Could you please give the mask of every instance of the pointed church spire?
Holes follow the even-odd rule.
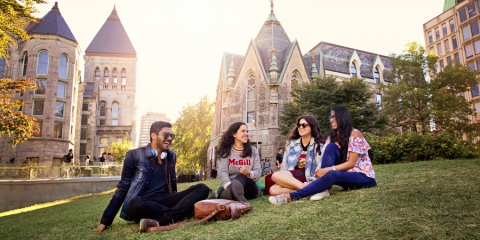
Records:
[[[115,4],[111,14],[108,18],[107,20],[116,21],[120,21],[119,17],[116,10],[116,7]]]
[[[315,56],[312,56],[311,59],[312,63],[311,70],[311,78],[315,78],[313,77],[318,76],[318,72],[315,62],[316,58],[315,60]]]
[[[277,62],[276,57],[276,49],[273,49],[272,52],[272,58],[271,65],[269,70],[270,76],[270,83],[272,83],[274,84],[278,82],[278,73],[279,71]]]
[[[234,62],[234,56],[232,56],[231,61],[230,67],[229,68],[227,77],[235,77],[235,73]]]
[[[232,54],[231,63],[228,71],[227,78],[227,88],[232,88],[235,86],[233,86],[235,79],[235,72],[234,61],[234,57]]]

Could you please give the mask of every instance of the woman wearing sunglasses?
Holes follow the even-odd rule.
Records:
[[[304,187],[310,181],[315,180],[315,171],[320,162],[321,149],[323,146],[324,140],[317,121],[312,115],[301,115],[296,121],[296,125],[292,130],[288,137],[282,164],[280,171],[273,174],[272,179],[275,184],[269,190],[269,192],[272,196],[282,194],[293,192]]]
[[[248,202],[247,199],[252,199],[261,196],[261,192],[256,183],[261,176],[261,167],[259,155],[257,149],[251,146],[249,138],[248,131],[246,124],[241,122],[236,122],[231,125],[223,135],[220,144],[217,154],[220,158],[219,169],[218,169],[221,181],[220,186],[217,192],[217,197],[220,199],[231,199],[243,202]]]
[[[353,128],[351,114],[349,109],[342,105],[332,107],[330,121],[332,129],[327,139],[323,153],[321,163],[321,168],[315,171],[316,180],[310,183],[306,183],[304,187],[293,192],[287,193],[280,193],[274,197],[273,195],[268,199],[272,204],[277,205],[285,204],[292,200],[297,200],[305,197],[312,196],[310,200],[318,200],[330,195],[328,189],[335,184],[347,189],[356,189],[376,186],[375,175],[371,161],[368,155],[369,145],[359,130]]]

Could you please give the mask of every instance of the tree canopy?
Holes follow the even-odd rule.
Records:
[[[356,128],[365,132],[376,133],[385,128],[387,122],[385,117],[380,114],[379,107],[376,103],[372,101],[373,93],[365,82],[361,79],[354,77],[350,79],[344,79],[341,83],[331,76],[325,77],[315,77],[308,83],[299,84],[292,86],[291,96],[292,101],[285,104],[282,110],[281,123],[280,130],[282,134],[286,135],[294,125],[296,118],[303,114],[310,114],[314,116],[319,123],[321,130],[324,134],[328,133],[330,128],[330,123],[328,119],[332,107],[338,104],[342,104],[350,108],[355,129]]]
[[[190,168],[195,167],[196,169],[206,163],[209,142],[211,131],[211,119],[212,119],[214,103],[206,95],[200,99],[200,101],[193,105],[188,104],[181,110],[179,118],[176,121],[173,126],[173,131],[175,135],[175,139],[172,143],[172,148],[177,155],[177,165],[179,168],[186,167]]]
[[[426,54],[424,47],[416,42],[407,44],[407,49],[401,54],[393,54],[389,57],[393,65],[392,73],[388,73],[390,79],[398,80],[382,87],[384,94],[383,101],[385,114],[389,117],[392,127],[403,127],[426,135],[434,125],[437,131],[445,131],[458,135],[464,133],[476,134],[478,127],[469,120],[466,116],[475,114],[472,108],[472,102],[468,102],[460,95],[478,83],[476,79],[477,72],[471,70],[467,67],[456,63],[447,65],[439,74],[435,72],[437,62],[439,58],[432,53]]]
[[[114,142],[110,144],[108,151],[112,154],[113,158],[118,162],[116,163],[122,164],[125,159],[126,154],[131,148],[132,150],[132,143],[130,140],[124,139],[120,142]]]

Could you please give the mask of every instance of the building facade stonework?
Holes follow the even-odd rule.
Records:
[[[336,77],[339,82],[355,76],[363,79],[374,92],[376,84],[384,84],[390,80],[384,78],[383,73],[391,71],[392,67],[386,56],[380,55],[325,42],[321,42],[303,56],[297,40],[291,41],[272,10],[255,39],[249,43],[245,56],[224,52],[217,89],[215,112],[212,118],[212,130],[207,159],[208,170],[217,165],[215,151],[223,134],[230,125],[235,122],[245,122],[248,128],[251,143],[258,148],[261,158],[269,157],[273,160],[279,148],[285,146],[285,136],[281,135],[279,130],[281,110],[283,109],[284,104],[291,101],[290,93],[293,85],[310,81],[313,77],[330,75]],[[377,92],[371,99],[381,105],[381,93]]]
[[[18,164],[26,162],[35,164],[50,163],[60,163],[62,157],[71,149],[75,148],[75,139],[77,119],[79,111],[78,103],[81,75],[78,64],[81,50],[79,45],[62,16],[57,4],[40,20],[36,23],[30,23],[25,30],[33,37],[28,41],[20,41],[9,49],[10,57],[4,76],[13,79],[19,79],[23,78],[36,79],[38,90],[28,90],[21,98],[26,104],[22,109],[22,113],[36,118],[40,129],[40,133],[26,142],[19,144],[13,148],[9,137],[0,137],[0,157],[2,162],[8,162]]]
[[[35,117],[39,123],[40,133],[27,141],[12,148],[11,140],[8,136],[0,138],[0,161],[15,164],[34,163],[58,165],[69,149],[74,149],[75,161],[81,161],[88,154],[95,160],[113,142],[125,139],[136,141],[135,121],[136,109],[136,68],[137,60],[136,53],[121,23],[115,7],[105,23],[85,51],[85,74],[82,82],[79,62],[82,50],[61,14],[56,2],[54,7],[41,19],[26,26],[26,31],[32,36],[31,40],[18,42],[9,49],[10,57],[2,73],[6,77],[14,79],[27,78],[36,80],[38,89],[27,91],[21,98],[27,104],[21,109],[24,114]]]

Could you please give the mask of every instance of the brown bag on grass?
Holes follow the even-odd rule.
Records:
[[[183,224],[181,223],[172,224],[167,226],[161,226],[148,228],[146,231],[148,232],[164,230],[169,230],[178,228],[183,225],[195,225],[201,223],[210,219],[220,220],[224,220],[235,219],[248,212],[253,209],[249,203],[240,202],[231,200],[219,199],[207,199],[209,200],[198,201],[194,206],[195,217],[201,219],[196,221]]]

